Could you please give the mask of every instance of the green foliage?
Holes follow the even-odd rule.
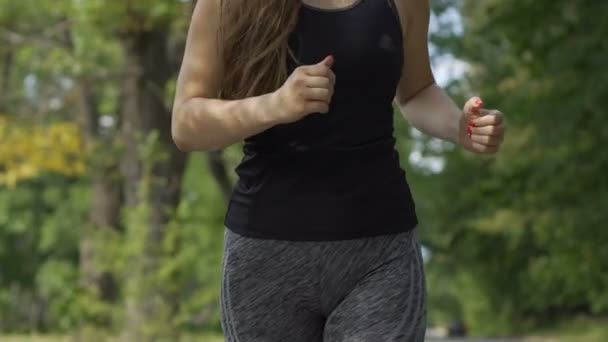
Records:
[[[447,164],[444,172],[426,180],[436,183],[438,191],[425,211],[427,240],[438,246],[437,252],[450,257],[435,256],[443,271],[447,266],[456,271],[443,275],[444,281],[458,285],[453,294],[461,300],[464,316],[475,331],[485,333],[524,331],[537,324],[576,314],[608,315],[607,296],[601,289],[607,286],[608,255],[604,247],[608,239],[606,228],[608,200],[608,180],[603,173],[608,167],[608,156],[600,150],[608,141],[608,125],[604,124],[602,108],[606,108],[608,46],[604,38],[608,32],[608,25],[598,22],[599,16],[608,14],[608,5],[594,1],[496,1],[444,1],[462,11],[464,26],[463,36],[450,36],[444,32],[434,41],[456,56],[470,63],[471,69],[467,78],[453,85],[451,89],[461,100],[470,95],[469,89],[479,90],[487,105],[505,112],[509,122],[509,131],[503,151],[497,158],[474,158],[460,151],[446,153]]]
[[[51,328],[64,330],[74,326],[76,318],[74,308],[76,300],[74,290],[77,286],[77,269],[79,232],[78,227],[82,226],[87,209],[87,198],[88,190],[82,182],[74,181],[61,176],[45,176],[38,179],[22,183],[16,189],[0,188],[0,270],[0,330],[24,331]],[[39,313],[32,316],[32,310]]]
[[[165,236],[159,245],[150,241],[147,231],[147,227],[150,217],[149,205],[144,201],[135,208],[130,209],[126,214],[127,235],[124,244],[124,262],[120,273],[126,282],[125,299],[128,304],[152,306],[155,318],[147,321],[148,325],[141,332],[145,340],[161,336],[169,339],[178,330],[203,329],[219,330],[218,304],[220,261],[223,237],[223,214],[225,207],[219,190],[209,174],[200,171],[205,169],[205,163],[197,155],[191,159],[184,183],[182,201],[173,216],[175,218],[167,225]],[[162,151],[155,147],[155,141],[153,137],[148,140],[148,147],[142,149],[149,161],[162,156]],[[151,185],[152,178],[150,174],[143,179],[140,198],[147,198],[146,193]],[[153,261],[146,258],[151,249],[158,249],[157,254],[161,256]],[[150,297],[161,293],[161,297]],[[175,303],[183,303],[175,308]]]
[[[72,8],[83,22],[92,23],[98,27],[104,28],[110,32],[114,31],[123,34],[134,32],[146,31],[169,27],[176,18],[183,13],[184,8],[187,4],[187,1],[128,0],[112,3],[110,6],[106,0],[91,0],[89,1],[73,1],[73,6]]]
[[[0,85],[11,91],[0,95],[0,109],[4,114],[0,131],[0,183],[11,185],[11,189],[0,187],[0,314],[0,330],[21,331],[48,329],[55,331],[77,330],[83,340],[102,340],[122,327],[133,314],[127,311],[133,305],[153,305],[159,315],[139,328],[145,336],[154,336],[182,328],[218,327],[216,296],[219,279],[223,203],[210,175],[200,178],[200,168],[190,184],[190,190],[167,227],[164,243],[156,246],[149,245],[147,233],[151,208],[147,200],[132,208],[125,208],[120,229],[99,229],[89,225],[89,180],[100,177],[121,180],[115,167],[122,152],[115,124],[120,120],[119,105],[124,96],[118,82],[128,70],[123,69],[123,41],[131,35],[157,31],[171,36],[171,44],[177,44],[184,35],[191,3],[187,1],[123,1],[109,6],[106,1],[81,1],[63,0],[51,2],[0,0]],[[112,271],[118,277],[120,292],[117,302],[100,301],[96,292],[83,289],[80,284],[79,245],[84,240],[93,244],[94,258],[91,263],[100,271]],[[140,157],[149,168],[155,160],[167,157],[157,143],[159,135],[151,135],[149,141],[141,146]],[[85,132],[84,119],[95,125],[104,123],[95,120],[114,118],[114,125]],[[90,108],[82,106],[80,85],[88,85]],[[80,135],[98,134],[84,146]],[[150,186],[150,169],[146,169],[148,176],[141,185],[144,190]],[[206,164],[198,162],[197,167],[204,168]],[[192,267],[199,271],[192,276]],[[188,305],[177,307],[182,301]],[[74,121],[64,125],[66,119]]]
[[[0,104],[5,129],[0,129],[0,175],[19,174],[0,187],[0,331],[51,331],[65,333],[77,330],[82,341],[106,340],[139,317],[128,310],[145,307],[152,316],[138,327],[143,340],[173,336],[179,331],[219,330],[218,303],[224,213],[227,205],[201,154],[190,156],[178,207],[171,210],[162,241],[151,243],[148,229],[153,207],[146,194],[159,180],[152,179],[151,164],[168,156],[153,133],[140,148],[140,159],[145,161],[139,204],[124,208],[120,228],[97,230],[89,224],[90,180],[98,175],[121,178],[115,167],[122,152],[118,131],[123,93],[119,82],[126,71],[122,44],[130,35],[156,32],[183,37],[191,4],[186,1],[133,0],[112,2],[97,0],[20,1],[0,0],[0,65],[11,67],[0,71]],[[608,154],[601,152],[608,141],[608,126],[603,119],[608,93],[608,25],[602,17],[608,15],[608,5],[592,0],[561,1],[440,0],[432,2],[438,14],[456,10],[463,16],[463,33],[456,33],[443,21],[432,38],[440,52],[451,54],[470,64],[470,72],[448,88],[460,102],[477,90],[488,105],[506,112],[510,127],[505,147],[497,158],[477,157],[436,140],[415,136],[400,117],[395,118],[398,146],[417,202],[423,242],[434,254],[427,268],[431,322],[441,323],[462,317],[475,333],[489,334],[523,332],[577,315],[608,315],[608,267],[607,232],[608,180],[603,171],[608,168]],[[79,246],[85,236],[95,243],[95,266],[115,273],[120,288],[116,302],[103,301],[80,286]],[[80,142],[82,114],[74,84],[89,84],[95,112],[115,122],[98,130],[98,140],[84,148]],[[412,149],[422,157],[441,158],[446,168],[436,174],[410,157]],[[230,170],[241,157],[238,146],[224,153]],[[174,87],[174,78],[162,89],[169,100]],[[60,135],[49,135],[58,128]]]

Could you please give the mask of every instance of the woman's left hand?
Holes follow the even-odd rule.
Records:
[[[505,130],[505,123],[504,116],[499,110],[488,110],[483,108],[483,103],[479,97],[473,97],[465,104],[463,114],[460,123],[460,132],[459,136],[461,145],[466,149],[472,152],[480,154],[496,154],[499,150],[504,140]]]

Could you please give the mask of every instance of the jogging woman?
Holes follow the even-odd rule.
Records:
[[[221,149],[244,140],[244,157],[236,170],[239,177],[228,205],[222,266],[221,311],[222,326],[227,341],[254,342],[374,341],[423,341],[425,332],[425,284],[420,249],[416,236],[417,221],[414,204],[395,146],[393,131],[393,105],[397,106],[410,125],[429,135],[452,142],[478,154],[496,154],[504,135],[503,115],[498,111],[482,109],[480,98],[471,98],[462,110],[435,84],[429,61],[427,41],[430,13],[428,0],[198,0],[192,20],[174,105],[172,131],[175,143],[184,151]]]

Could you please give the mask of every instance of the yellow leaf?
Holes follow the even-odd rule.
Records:
[[[85,154],[79,128],[75,123],[69,122],[54,123],[49,125],[27,125],[16,122],[0,115],[0,183],[13,188],[19,181],[34,178],[45,172],[52,172],[69,176],[77,176],[86,173]]]

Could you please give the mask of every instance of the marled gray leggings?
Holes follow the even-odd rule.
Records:
[[[222,326],[227,342],[358,342],[423,341],[426,323],[425,296],[425,284],[421,254],[415,231],[391,235],[386,235],[362,239],[318,242],[265,240],[245,237],[226,229],[224,245],[223,272],[221,294]]]

